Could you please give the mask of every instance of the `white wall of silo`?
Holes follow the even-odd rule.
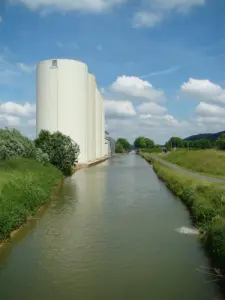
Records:
[[[36,132],[37,136],[43,128],[51,132],[57,131],[58,125],[57,115],[58,115],[57,97],[58,89],[57,91],[58,73],[58,68],[53,69],[51,68],[52,64],[52,61],[45,61],[38,64],[36,71],[36,124],[37,122],[36,128]]]
[[[95,105],[96,120],[95,124],[96,128],[96,157],[97,159],[101,158],[102,151],[101,146],[101,130],[102,126],[101,117],[101,110],[100,112],[101,106],[101,100],[100,93],[97,87],[96,90],[96,107]]]
[[[101,114],[102,128],[101,130],[102,138],[101,142],[102,146],[102,157],[106,156],[105,147],[105,120],[104,105],[104,99],[102,93],[101,95]]]
[[[79,163],[86,163],[88,159],[87,150],[87,109],[88,87],[88,70],[85,64],[74,60],[60,59],[54,62],[58,65],[53,66],[53,60],[49,60],[40,62],[37,68],[37,135],[41,129],[46,129],[52,132],[59,131],[69,136],[78,144],[80,148]]]
[[[90,74],[88,76],[88,105],[87,109],[88,119],[88,139],[87,143],[88,153],[88,161],[90,162],[96,160],[97,157],[96,152],[96,80],[94,75]]]

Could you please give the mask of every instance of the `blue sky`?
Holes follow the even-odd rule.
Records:
[[[104,93],[107,124],[107,128],[115,138],[123,135],[131,141],[138,135],[145,135],[160,143],[164,142],[173,135],[184,137],[188,135],[203,132],[214,132],[225,129],[225,21],[224,17],[225,5],[224,0],[99,0],[0,0],[0,126],[10,126],[18,128],[30,137],[35,136],[35,64],[40,60],[52,58],[72,58],[87,62],[90,71],[96,75],[100,87]]]

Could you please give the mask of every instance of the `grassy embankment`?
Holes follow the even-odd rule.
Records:
[[[213,260],[215,266],[221,270],[224,275],[225,273],[225,184],[211,183],[206,181],[198,180],[195,178],[183,174],[178,171],[172,170],[165,166],[153,160],[148,153],[140,153],[149,163],[153,163],[154,169],[158,175],[166,184],[173,193],[181,198],[188,208],[191,214],[193,222],[201,231],[201,239],[205,248],[209,253]],[[198,166],[195,166],[195,171],[198,171]],[[204,167],[202,170],[206,170]]]
[[[182,150],[178,150],[169,153],[160,157],[161,158],[167,161],[180,166],[188,170],[199,173],[213,176],[218,177],[225,177],[225,151],[209,150],[198,150],[192,151]]]
[[[10,237],[11,232],[19,227],[23,224],[31,217],[36,214],[40,207],[48,201],[49,201],[53,187],[57,184],[62,177],[62,173],[50,164],[45,165],[45,166],[31,159],[19,158],[13,158],[4,161],[0,161],[0,242]]]

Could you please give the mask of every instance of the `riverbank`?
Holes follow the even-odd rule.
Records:
[[[153,168],[160,179],[164,181],[168,188],[183,201],[190,211],[194,225],[199,228],[201,233],[200,237],[205,249],[206,249],[213,261],[214,266],[220,270],[225,276],[225,202],[224,198],[225,194],[225,188],[224,184],[214,183],[197,179],[187,175],[163,165],[159,162],[154,160],[149,154],[141,153],[141,156],[149,162],[153,164]]]
[[[19,158],[12,158],[8,160],[0,162],[0,244],[14,234],[18,229],[35,215],[41,208],[45,204],[49,201],[53,190],[56,185],[62,178],[61,172],[50,164],[45,165],[45,166],[31,159]]]
[[[190,151],[183,149],[178,149],[162,156],[159,157],[166,161],[177,165],[191,171],[201,174],[209,175],[221,178],[225,178],[225,151],[215,150],[216,149],[204,150],[190,150]]]

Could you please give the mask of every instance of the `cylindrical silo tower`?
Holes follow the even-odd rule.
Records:
[[[87,144],[88,152],[88,161],[90,162],[96,160],[96,111],[96,80],[94,75],[90,74],[88,76],[88,105],[87,110],[88,118],[88,140]]]
[[[37,67],[37,133],[38,135],[41,129],[46,129],[52,132],[59,131],[69,136],[78,144],[80,148],[79,163],[87,163],[88,159],[87,150],[87,109],[88,87],[88,71],[87,67],[84,63],[73,60],[64,59],[54,60],[41,61]]]
[[[101,144],[102,136],[101,132],[102,128],[101,109],[101,98],[100,93],[97,87],[96,89],[96,158],[99,159],[102,157],[102,149]]]
[[[101,133],[102,136],[101,141],[102,147],[101,145],[102,149],[102,155],[100,156],[104,157],[106,155],[105,152],[105,121],[104,106],[104,101],[103,96],[104,95],[100,94],[101,98],[101,120],[102,124]]]

